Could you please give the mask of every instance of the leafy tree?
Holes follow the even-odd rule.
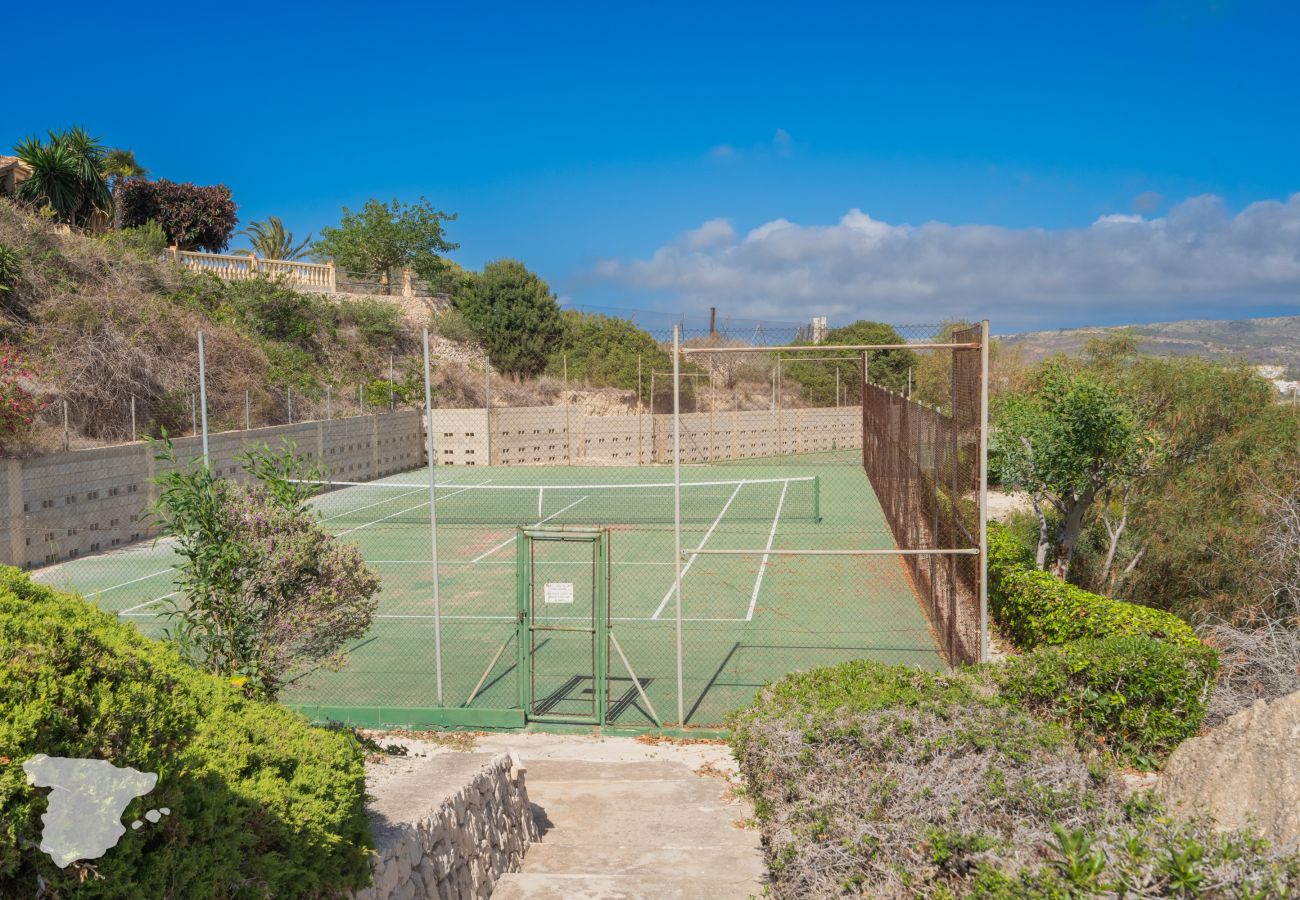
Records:
[[[446,267],[441,255],[457,249],[459,245],[446,240],[442,223],[455,220],[457,214],[438,211],[422,196],[416,203],[404,204],[395,199],[389,205],[371,197],[357,213],[345,207],[338,227],[322,227],[320,236],[311,248],[312,255],[319,260],[332,259],[340,269],[358,272],[379,272],[385,285],[390,283],[389,270],[410,266],[421,278],[433,281]]]
[[[219,253],[227,246],[237,221],[236,210],[229,188],[223,185],[199,186],[188,183],[175,183],[162,178],[154,182],[133,178],[120,183],[117,192],[120,226],[125,228],[141,226],[152,219],[161,226],[171,244],[183,250],[202,250]]]
[[[101,142],[81,128],[74,126],[66,131],[48,131],[48,142],[32,136],[20,141],[14,148],[15,153],[31,171],[30,176],[18,186],[17,196],[26,202],[52,209],[58,221],[76,226],[86,226],[97,213],[107,214],[113,208],[113,199],[100,168],[106,152]]]
[[[1161,447],[1153,432],[1143,427],[1125,399],[1100,379],[1056,359],[1043,366],[1037,388],[1000,397],[997,424],[989,443],[998,461],[1002,482],[1028,492],[1040,525],[1036,564],[1044,568],[1051,558],[1051,570],[1062,579],[1066,578],[1088,513],[1097,497],[1149,472]]]
[[[287,260],[296,260],[305,256],[312,237],[310,233],[307,238],[295,245],[293,234],[285,229],[281,219],[276,216],[271,216],[264,222],[255,220],[237,234],[250,238],[251,250],[236,250],[237,254],[253,254],[266,259]]]
[[[560,376],[567,359],[568,378],[587,382],[596,387],[610,386],[631,390],[638,389],[638,361],[641,366],[643,399],[649,399],[650,372],[671,369],[671,355],[662,349],[651,335],[627,319],[597,314],[591,315],[569,310],[561,314],[563,332],[560,344],[562,348],[552,353],[546,367],[546,374]]]
[[[492,365],[501,371],[516,377],[532,377],[543,371],[558,339],[562,333],[562,321],[559,306],[547,283],[518,260],[502,259],[487,264],[470,289],[456,300],[457,308],[462,312],[487,352]]]
[[[182,467],[168,442],[159,458],[168,468],[157,480],[161,490],[155,509],[164,533],[176,540],[179,598],[167,611],[172,639],[204,670],[230,678],[249,695],[272,699],[291,678],[324,666],[342,665],[346,644],[367,633],[377,607],[378,577],[366,567],[356,548],[340,544],[322,528],[307,502],[311,490],[294,480],[317,474],[294,456],[290,447],[278,454],[262,448],[240,459],[255,481],[250,486],[219,478],[206,466]]]
[[[806,354],[811,356],[844,357],[844,363],[831,360],[801,360],[797,358],[782,363],[783,377],[800,382],[805,400],[816,405],[833,406],[836,401],[836,370],[840,372],[840,396],[846,403],[855,404],[861,402],[860,368],[857,363],[860,354],[856,351],[841,351],[827,349],[823,352]],[[902,391],[907,385],[909,369],[916,365],[916,353],[905,348],[869,352],[869,370],[871,383]],[[901,344],[906,342],[893,327],[883,323],[860,320],[847,326],[829,330],[823,343],[827,345],[842,344]],[[809,341],[797,341],[797,346],[811,346]]]

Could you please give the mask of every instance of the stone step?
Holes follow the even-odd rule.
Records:
[[[492,900],[702,900],[741,900],[761,896],[762,885],[751,880],[740,883],[729,883],[692,873],[662,874],[657,877],[621,875],[536,874],[525,872],[504,874],[492,892]]]

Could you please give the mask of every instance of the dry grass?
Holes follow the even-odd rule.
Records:
[[[1295,620],[1284,620],[1261,616],[1241,626],[1218,618],[1204,620],[1197,629],[1201,638],[1219,652],[1220,667],[1214,692],[1210,698],[1206,722],[1208,727],[1215,727],[1234,714],[1260,700],[1268,701],[1300,691],[1300,628]]]

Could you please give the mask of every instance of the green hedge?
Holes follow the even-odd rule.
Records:
[[[1061,581],[1049,573],[1034,568],[1012,538],[998,526],[990,525],[988,532],[989,559],[988,566],[990,611],[1003,633],[1021,649],[1030,649],[1042,645],[1057,645],[1080,639],[1119,636],[1146,637],[1190,648],[1202,647],[1190,625],[1173,615],[1163,611],[1098,595]]]
[[[1084,742],[1099,740],[1120,757],[1146,769],[1199,729],[1206,714],[1206,703],[1216,667],[1215,653],[1207,646],[1187,647],[1143,637],[1120,636],[1101,639],[1084,639],[1057,646],[1045,646],[1013,658],[993,670],[1004,695],[1049,717],[1069,724]]]
[[[373,845],[364,808],[363,756],[353,737],[317,729],[286,708],[244,700],[231,686],[191,668],[169,647],[150,640],[78,598],[35,584],[15,568],[0,566],[0,896],[30,896],[39,876],[60,897],[273,897],[324,896],[368,882],[367,851]],[[38,846],[49,790],[29,786],[21,763],[35,754],[100,759],[159,775],[155,790],[127,806],[124,822],[143,817],[145,810],[168,806],[172,812],[158,823],[127,831],[116,846],[91,863],[97,875],[58,869]]]

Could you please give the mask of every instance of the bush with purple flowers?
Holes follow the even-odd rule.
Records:
[[[169,468],[158,480],[161,490],[156,512],[166,534],[174,539],[182,560],[177,568],[178,593],[169,610],[169,634],[198,667],[234,680],[250,696],[273,698],[286,683],[320,667],[335,668],[346,662],[346,644],[368,632],[377,606],[378,577],[365,564],[357,548],[338,542],[320,524],[307,502],[308,494],[295,480],[313,475],[289,447],[276,453],[264,448],[245,454],[243,467],[256,478],[250,485],[216,477],[206,466],[178,466],[169,446],[159,457]]]

